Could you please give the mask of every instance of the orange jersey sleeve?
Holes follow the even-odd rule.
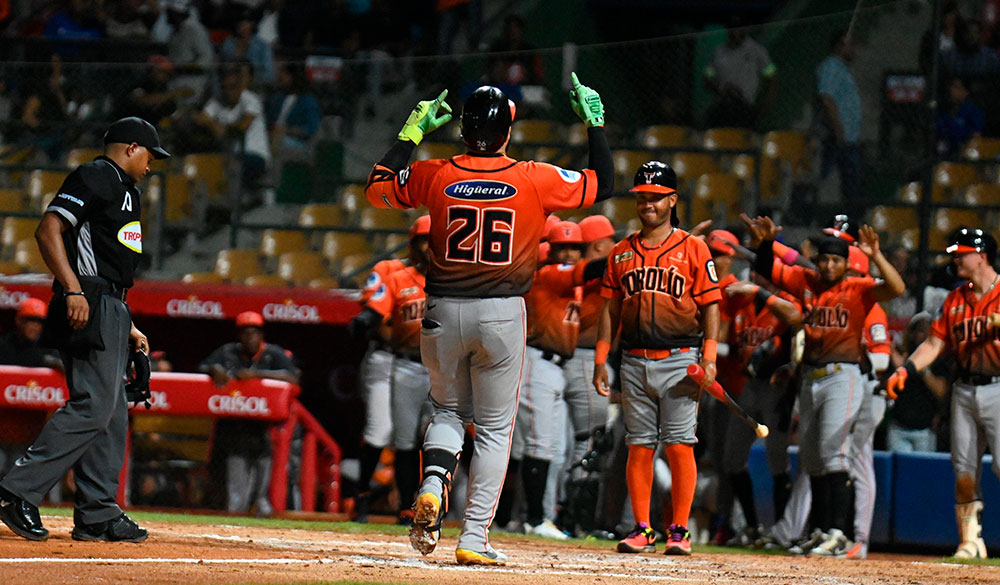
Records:
[[[1000,375],[1000,330],[995,323],[995,314],[1000,313],[1000,289],[995,288],[981,298],[977,299],[970,282],[963,284],[949,294],[941,309],[941,313],[931,326],[931,334],[943,340],[956,357],[959,368],[968,374],[994,376]]]
[[[582,288],[577,283],[581,281],[584,263],[580,263],[575,266],[563,264],[546,266],[537,271],[532,287],[526,297],[528,310],[528,344],[544,351],[550,351],[565,357],[571,357],[577,345],[580,322],[580,305],[583,293]]]
[[[872,307],[867,316],[864,325],[864,343],[865,349],[868,353],[891,354],[891,344],[889,338],[888,318],[886,313],[882,306],[876,303]]]
[[[374,310],[388,319],[390,326],[390,345],[395,349],[405,350],[420,349],[420,329],[425,307],[425,277],[413,266],[393,272],[371,297],[368,302],[368,307]]]
[[[700,346],[703,335],[701,328],[701,308],[721,300],[715,268],[707,246],[701,239],[692,237],[685,231],[677,229],[663,242],[652,248],[645,245],[637,232],[615,246],[609,258],[609,266],[603,282],[602,295],[606,298],[622,298],[622,343],[626,349],[665,349]]]
[[[525,172],[529,173],[533,178],[534,183],[547,214],[557,211],[570,209],[590,207],[595,201],[597,190],[597,184],[596,173],[589,169],[578,171],[563,169],[557,166],[540,162],[528,161],[521,164],[525,167]]]
[[[374,265],[372,270],[369,274],[362,288],[360,302],[364,305],[372,295],[392,272],[405,268],[403,261],[398,259],[389,259],[380,261]]]

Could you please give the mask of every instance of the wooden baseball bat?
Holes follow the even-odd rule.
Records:
[[[769,430],[767,426],[759,423],[752,417],[746,413],[722,387],[718,381],[713,381],[712,385],[707,389],[708,393],[725,404],[755,431],[757,436],[763,438],[768,436]],[[696,383],[700,385],[705,376],[705,371],[699,364],[693,363],[688,366],[687,371],[687,375]]]

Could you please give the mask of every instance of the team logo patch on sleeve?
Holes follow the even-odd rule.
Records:
[[[626,262],[632,259],[634,255],[632,251],[630,250],[620,254],[614,255],[614,263],[617,264],[621,263]]]
[[[120,243],[131,250],[137,253],[142,253],[142,237],[141,226],[138,221],[134,221],[123,226],[118,232],[117,237]]]
[[[580,172],[569,170],[564,169],[557,167],[560,176],[565,182],[570,183],[575,183],[579,181],[582,176]]]
[[[882,323],[876,323],[870,327],[870,335],[873,342],[878,343],[884,343],[888,341],[888,338],[886,328]]]
[[[386,288],[385,284],[381,284],[376,291],[372,295],[371,299],[377,301],[382,299],[386,296],[387,292],[387,288]]]
[[[364,287],[365,290],[369,290],[373,289],[381,284],[381,279],[378,273],[373,271],[369,275],[366,280]]]
[[[411,173],[411,167],[407,167],[401,171],[397,175],[397,181],[399,186],[404,188],[407,183]]]
[[[719,281],[717,274],[715,265],[713,260],[708,260],[706,263],[706,269],[710,280],[714,283],[718,283]]]

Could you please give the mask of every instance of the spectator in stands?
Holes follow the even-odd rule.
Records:
[[[260,7],[261,11],[261,16],[257,28],[257,36],[273,48],[278,43],[279,35],[278,29],[279,13],[281,6],[281,0],[264,0]]]
[[[927,30],[922,38],[919,59],[920,70],[925,73],[929,73],[933,63],[933,53],[936,49],[940,54],[955,48],[955,38],[959,35],[958,31],[965,27],[965,22],[960,13],[956,0],[947,0],[942,7],[941,28],[936,48],[933,38],[933,30]]]
[[[47,367],[62,371],[63,367],[61,359],[55,351],[42,348],[39,344],[47,311],[46,303],[38,299],[29,297],[22,301],[15,317],[15,329],[0,337],[0,364],[27,367]]]
[[[481,0],[437,0],[436,4],[438,16],[438,55],[452,55],[454,46],[454,39],[459,29],[460,20],[464,21],[465,28],[464,33],[468,50],[473,51],[477,49],[482,38],[482,11]]]
[[[309,89],[309,82],[302,63],[286,62],[278,66],[276,91],[269,96],[267,106],[267,120],[271,133],[271,139],[276,157],[279,150],[304,151],[308,150],[310,142],[319,130],[322,114],[317,98]]]
[[[818,119],[822,146],[822,159],[820,178],[825,179],[835,165],[839,171],[842,202],[846,209],[862,211],[866,206],[861,191],[861,164],[860,141],[862,118],[861,100],[856,79],[850,68],[854,55],[853,41],[845,31],[839,31],[832,36],[830,42],[830,55],[820,63],[816,70],[819,107]]]
[[[63,3],[62,9],[56,12],[47,20],[44,33],[46,38],[62,40],[96,40],[104,37],[104,24],[106,17],[103,8],[103,2],[94,2],[90,0],[68,0]]]
[[[151,372],[171,372],[174,370],[172,362],[168,358],[166,352],[161,350],[159,350],[150,352]]]
[[[524,40],[524,32],[526,23],[522,15],[512,14],[505,19],[502,34],[488,49],[491,54],[490,59],[499,61],[503,72],[502,77],[506,83],[513,85],[537,85],[542,83],[544,79],[544,69],[540,54],[527,52],[533,51],[537,48]]]
[[[193,90],[192,97],[184,99],[181,104],[185,106],[197,104],[207,93],[212,73],[216,60],[215,54],[208,31],[200,21],[196,13],[191,10],[190,0],[162,0],[168,22],[172,30],[168,43],[168,56],[177,69],[177,76],[173,81],[174,89],[187,88]]]
[[[273,0],[276,5],[278,44],[285,48],[299,48],[313,45],[313,36],[314,30],[317,25],[316,11],[318,2],[313,0],[307,1],[297,1]],[[324,23],[334,27],[340,24],[336,20]]]
[[[964,26],[959,26],[956,31],[954,48],[942,51],[940,57],[941,68],[950,75],[961,77],[971,77],[1000,72],[1000,55],[995,51],[984,45],[981,38],[981,27],[978,20],[966,20]]]
[[[148,58],[148,69],[145,78],[139,87],[135,88],[125,96],[121,108],[120,117],[136,116],[148,121],[156,126],[160,125],[162,121],[178,112],[178,105],[183,99],[192,97],[195,93],[191,87],[173,87],[171,83],[174,73],[174,67],[169,58],[161,55],[154,55]]]
[[[949,390],[948,380],[951,375],[949,364],[953,363],[953,358],[944,356],[936,361],[920,375],[911,376],[906,380],[904,388],[892,406],[887,435],[887,442],[889,451],[906,452],[936,451],[937,443],[936,429],[940,424],[945,413],[944,402]],[[891,356],[892,366],[890,370],[902,366],[909,354],[927,338],[933,318],[929,312],[921,312],[914,316],[905,332],[902,352],[894,348]]]
[[[247,9],[238,16],[233,27],[233,34],[226,39],[222,46],[221,55],[228,59],[246,58],[253,66],[254,78],[258,84],[271,84],[274,80],[274,58],[272,48],[256,34],[256,27],[257,23],[251,11]]]
[[[210,99],[196,119],[197,123],[210,130],[222,146],[231,147],[241,156],[243,181],[245,185],[256,185],[267,171],[271,156],[266,129],[263,105],[259,96],[247,88],[242,74],[236,69],[228,69],[223,76],[219,97]]]
[[[106,21],[105,29],[108,37],[118,39],[148,40],[150,36],[152,27],[159,16],[159,10],[154,0],[119,0],[113,7]]]
[[[224,458],[226,471],[227,510],[231,512],[248,512],[252,506],[260,517],[270,515],[273,510],[267,497],[271,470],[271,456],[267,423],[237,419],[219,419],[216,429],[216,455]],[[259,312],[247,311],[236,316],[238,341],[225,344],[212,353],[200,366],[200,371],[210,375],[215,383],[221,387],[232,381],[264,378],[275,379],[298,384],[299,372],[284,349],[274,344],[265,343],[262,329],[264,322]]]
[[[33,75],[24,80],[24,89],[18,115],[20,119],[22,134],[19,139],[23,144],[31,146],[43,153],[52,161],[60,160],[65,143],[66,123],[70,120],[69,109],[70,101],[67,96],[64,77],[62,73],[62,60],[58,55],[52,54],[48,71],[38,75]]]
[[[775,100],[777,85],[777,70],[766,49],[749,36],[739,20],[733,19],[728,26],[726,44],[716,47],[711,63],[705,68],[704,81],[707,88],[713,92],[715,99],[707,114],[708,127],[755,127]]]
[[[948,88],[948,97],[945,108],[939,109],[937,120],[937,149],[939,154],[950,156],[960,154],[966,144],[971,138],[981,135],[985,124],[985,115],[982,109],[970,100],[969,84],[960,77],[951,78]]]

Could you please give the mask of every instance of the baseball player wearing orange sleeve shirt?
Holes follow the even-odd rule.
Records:
[[[632,533],[618,543],[617,551],[627,553],[654,552],[656,536],[648,524],[655,449],[663,443],[671,471],[673,519],[667,538],[666,554],[690,555],[690,534],[686,529],[698,474],[693,449],[701,389],[685,374],[688,365],[699,362],[706,372],[704,384],[715,382],[720,293],[714,263],[705,242],[676,227],[677,180],[673,169],[661,162],[653,161],[642,164],[635,175],[633,190],[642,229],[617,244],[609,257],[602,293],[606,300],[599,329],[593,385],[601,395],[609,394],[606,359],[614,333],[621,327],[622,362],[621,371],[623,409],[629,450],[626,477],[636,524]]]
[[[467,502],[456,554],[459,565],[504,565],[505,557],[490,545],[488,535],[506,472],[517,405],[527,334],[524,298],[535,273],[539,242],[547,216],[557,210],[587,207],[611,195],[614,171],[603,127],[603,107],[596,92],[578,83],[576,76],[570,103],[587,125],[590,148],[589,168],[579,173],[543,163],[516,161],[504,155],[513,118],[511,103],[498,88],[481,86],[467,99],[462,112],[462,136],[469,152],[447,160],[435,159],[406,164],[416,143],[426,134],[451,120],[444,92],[435,100],[418,104],[392,147],[372,171],[365,194],[372,206],[388,208],[415,208],[425,205],[431,217],[430,264],[426,281],[427,304],[421,331],[421,356],[430,373],[434,413],[423,442],[423,478],[415,504],[415,519],[410,531],[410,544],[424,555],[433,552],[440,536],[440,522],[468,423],[474,426],[475,435]]]
[[[810,517],[814,524],[814,546],[808,551],[810,555],[844,558],[853,546],[847,535],[853,527],[851,500],[853,489],[849,474],[852,447],[850,429],[857,417],[867,387],[859,365],[864,355],[862,339],[865,318],[876,302],[892,299],[906,290],[903,280],[881,252],[877,234],[867,225],[860,230],[859,248],[877,264],[885,280],[847,277],[849,244],[842,239],[828,235],[816,243],[815,270],[774,262],[773,241],[779,230],[768,217],[754,219],[744,218],[758,247],[755,265],[757,272],[797,298],[804,306],[805,342],[799,398],[800,418],[800,457],[803,468],[810,478],[812,501]]]
[[[953,556],[960,558],[986,558],[987,552],[982,535],[983,504],[979,484],[982,468],[982,456],[988,444],[993,455],[993,472],[1000,477],[1000,386],[1000,289],[997,285],[1000,278],[993,266],[996,259],[997,242],[989,233],[981,229],[962,228],[951,237],[946,251],[951,254],[958,277],[969,279],[948,295],[927,338],[889,379],[887,386],[889,399],[902,390],[907,378],[927,368],[944,351],[952,351],[958,363],[959,374],[952,387],[951,410],[951,453],[956,481],[956,514],[960,543]]]
[[[360,382],[366,406],[365,415],[365,424],[362,434],[363,441],[360,454],[359,489],[353,512],[353,521],[364,523],[368,521],[370,483],[379,462],[382,451],[390,442],[392,435],[391,396],[391,376],[393,356],[386,344],[389,333],[388,327],[383,324],[374,322],[375,314],[367,315],[363,312],[347,327],[352,339],[363,343],[365,339],[370,339],[367,350],[360,366]],[[362,308],[366,307],[369,299],[382,285],[385,279],[395,271],[406,267],[400,259],[386,259],[375,264],[362,289],[360,301]],[[367,317],[372,317],[372,322],[363,321]]]

